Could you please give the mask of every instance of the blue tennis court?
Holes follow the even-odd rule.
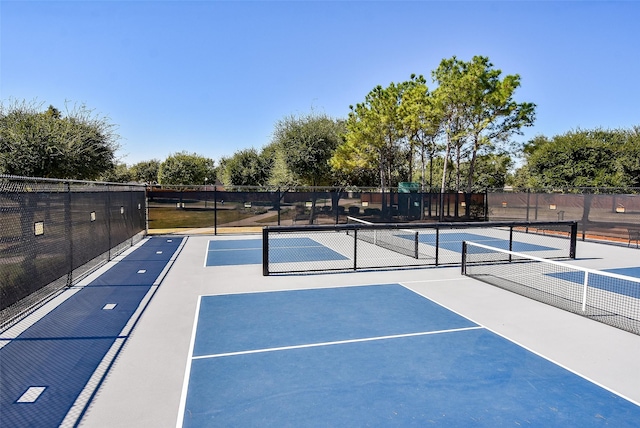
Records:
[[[475,242],[501,249],[509,250],[509,240],[492,237],[465,232],[456,232],[454,233],[440,233],[438,239],[438,246],[443,249],[460,253],[462,252],[462,242],[465,241]],[[558,249],[556,248],[514,240],[512,246],[511,250],[517,252],[545,251]],[[419,234],[419,242],[428,245],[436,246],[436,233],[432,234]],[[408,237],[407,239],[413,239]]]
[[[209,296],[200,296],[178,424],[187,427],[256,425],[289,426],[415,425],[476,426],[634,426],[640,415],[639,406],[497,335],[477,324],[419,295],[399,284]]]
[[[613,278],[602,275],[590,274],[588,280],[588,286],[602,290],[635,298],[640,299],[640,283],[627,280]],[[585,273],[581,271],[575,271],[571,272],[548,273],[548,275],[578,284],[584,284]],[[625,268],[606,269],[602,271],[636,278],[640,278],[640,267],[629,267]]]
[[[223,240],[209,241],[206,254],[205,266],[222,266],[235,265],[262,264],[262,239],[248,239],[246,240]],[[278,263],[335,260],[344,260],[348,258],[310,238],[302,237],[290,237],[279,239],[270,240],[270,246],[278,249]]]

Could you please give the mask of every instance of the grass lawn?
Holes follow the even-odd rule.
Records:
[[[149,207],[149,229],[155,229],[178,228],[191,228],[214,227],[214,210],[191,210],[177,209],[174,207]],[[254,214],[231,210],[217,210],[217,219],[218,225],[240,220],[254,216]]]

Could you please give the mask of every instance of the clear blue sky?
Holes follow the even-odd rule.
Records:
[[[569,1],[565,2],[413,1],[0,1],[0,99],[34,100],[64,110],[65,102],[83,104],[118,124],[122,147],[118,154],[127,165],[155,158],[163,161],[168,155],[185,149],[217,160],[247,147],[260,148],[269,143],[275,122],[288,115],[303,115],[313,110],[335,117],[346,117],[350,105],[361,102],[373,87],[407,80],[412,73],[429,76],[443,58],[457,57],[466,61],[477,55],[485,55],[505,74],[520,74],[522,83],[515,100],[537,103],[537,123],[517,140],[524,141],[539,134],[551,136],[579,128],[627,128],[640,123],[640,2]]]

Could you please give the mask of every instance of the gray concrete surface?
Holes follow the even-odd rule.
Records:
[[[82,427],[129,427],[133,426],[166,427],[176,426],[185,373],[189,359],[189,348],[194,324],[197,299],[201,295],[391,283],[399,283],[552,361],[635,402],[640,404],[640,337],[462,276],[458,267],[407,270],[262,277],[261,265],[204,267],[205,254],[208,241],[218,239],[255,239],[256,235],[239,236],[191,236],[128,340],[91,404],[81,423]],[[592,268],[606,268],[640,266],[640,250],[590,243],[578,242],[578,259],[569,263]]]

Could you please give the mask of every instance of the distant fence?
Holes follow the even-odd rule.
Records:
[[[335,225],[295,226],[273,226],[262,228],[262,243],[263,275],[370,269],[407,268],[461,264],[462,243],[469,240],[487,243],[509,250],[519,250],[545,258],[576,258],[577,223],[569,221],[555,222],[477,222],[392,224],[374,223],[355,223]]]
[[[514,191],[492,190],[487,192],[488,219],[492,221],[544,221],[573,220],[578,222],[579,235],[582,240],[590,239],[608,241],[630,246],[637,246],[640,233],[640,188],[617,189],[613,188],[596,189],[592,188],[572,189],[562,191]]]
[[[0,325],[43,297],[66,286],[134,243],[144,235],[146,224],[145,186],[29,178],[0,175]]]
[[[485,193],[468,195],[452,192],[443,195],[434,190],[422,192],[416,189],[397,188],[385,189],[361,188],[357,189],[325,188],[231,187],[211,186],[153,186],[148,189],[149,229],[178,229],[211,228],[211,233],[217,233],[219,227],[229,228],[274,226],[278,225],[345,224],[349,215],[375,222],[403,222],[437,220],[440,214],[440,205],[444,206],[443,221],[481,221],[486,219]]]

